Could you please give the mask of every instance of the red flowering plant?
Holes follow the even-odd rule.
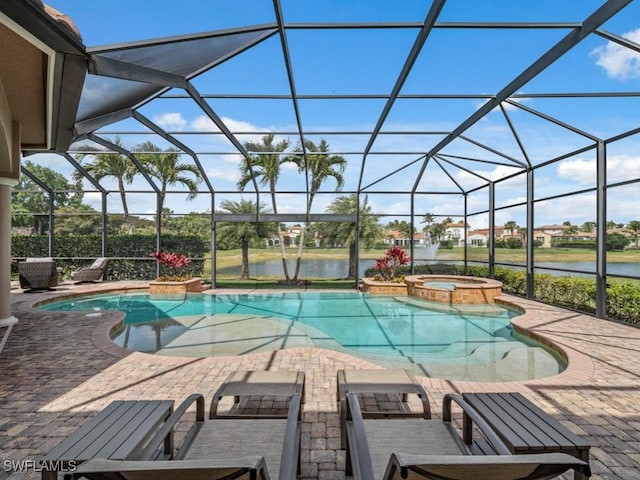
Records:
[[[402,283],[405,278],[397,276],[397,269],[399,266],[408,264],[411,262],[411,258],[404,249],[398,246],[393,246],[388,249],[384,257],[377,260],[373,267],[373,268],[379,272],[374,276],[374,280],[378,281],[395,282]]]
[[[186,255],[161,251],[157,251],[149,255],[155,258],[160,265],[166,265],[171,270],[172,274],[170,275],[158,277],[157,281],[185,281],[190,279],[189,275],[183,273],[179,273],[179,270],[187,266],[191,263],[191,258]]]

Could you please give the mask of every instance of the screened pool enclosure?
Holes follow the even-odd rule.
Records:
[[[198,259],[215,286],[223,269],[218,267],[220,251],[238,247],[242,228],[252,224],[251,247],[286,252],[290,277],[294,275],[297,243],[304,242],[303,266],[316,249],[343,252],[335,277],[347,277],[349,253],[363,261],[370,248],[401,244],[414,260],[411,266],[445,264],[461,267],[485,266],[490,277],[503,268],[524,274],[525,284],[517,293],[549,302],[536,291],[538,275],[582,277],[592,282],[593,313],[606,318],[612,282],[635,284],[640,280],[639,230],[640,206],[640,1],[625,1],[535,2],[408,1],[392,11],[381,2],[357,2],[347,8],[339,2],[234,1],[233,15],[222,13],[191,19],[197,33],[179,30],[187,16],[178,3],[161,15],[176,19],[176,28],[151,40],[132,41],[134,26],[104,24],[112,43],[84,51],[85,73],[69,146],[63,151],[23,150],[21,184],[14,189],[12,219],[13,255],[19,258],[18,237],[41,237],[38,255],[69,260],[68,243],[76,236],[87,236],[73,261],[109,257],[156,266],[147,253],[161,249],[181,252],[175,236],[198,236],[207,250]],[[73,2],[51,2],[76,21],[87,45],[92,34],[73,13]],[[356,261],[350,276],[361,278],[368,262]],[[136,253],[135,242],[151,242],[145,254]],[[0,8],[11,19],[11,1]],[[91,7],[97,18],[102,7]],[[250,272],[258,262],[250,259]]]

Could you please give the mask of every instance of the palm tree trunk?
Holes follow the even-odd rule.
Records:
[[[356,254],[356,243],[352,242],[349,246],[349,263],[348,274],[347,279],[355,279],[356,271],[356,261],[357,263]]]
[[[294,275],[292,280],[297,283],[301,266],[301,260],[302,258],[304,245],[306,228],[306,223],[301,229],[298,245],[296,264]]]
[[[122,203],[123,207],[124,217],[125,223],[127,227],[127,233],[130,234],[132,233],[132,228],[130,220],[125,191],[124,184],[121,179],[118,179],[118,185]]]
[[[286,252],[284,242],[284,236],[281,229],[280,223],[278,220],[277,225],[277,230],[280,246],[281,252],[281,256],[285,278],[285,282],[289,283],[290,281],[286,259]],[[271,186],[270,184],[271,189],[272,207],[275,215],[277,213],[277,207],[275,195],[275,184],[272,182]]]
[[[295,271],[293,281],[297,283],[301,266],[301,260],[303,255],[303,251],[306,231],[307,227],[306,221],[302,227],[299,241],[298,246]],[[315,194],[313,191],[310,194],[308,202],[307,212],[311,213],[311,207]]]
[[[249,257],[248,253],[249,245],[249,241],[248,237],[241,237],[241,249],[242,263],[241,280],[249,280]]]

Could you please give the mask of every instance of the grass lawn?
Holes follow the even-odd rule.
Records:
[[[536,262],[596,262],[596,253],[592,250],[570,249],[554,249],[536,249],[534,254]],[[232,276],[218,275],[217,286],[224,288],[243,288],[258,289],[291,288],[291,286],[281,285],[277,282],[283,278],[282,276],[268,278],[264,277],[244,281]],[[347,249],[306,249],[303,253],[303,260],[308,259],[341,259],[348,262],[349,255]],[[312,279],[312,283],[308,285],[301,285],[299,289],[352,289],[354,285],[354,280],[334,279]],[[496,261],[500,263],[519,263],[524,264],[526,260],[526,249],[495,249]],[[217,251],[217,264],[218,268],[241,266],[241,250]],[[255,263],[280,260],[280,249],[250,249],[249,254],[250,262]],[[618,252],[608,252],[608,262],[627,262],[640,264],[640,250],[630,250]],[[464,248],[459,248],[438,250],[437,259],[447,261],[460,261],[464,259]],[[468,261],[488,261],[488,250],[485,248],[468,248]],[[375,259],[383,257],[387,249],[372,249],[360,251],[361,259]],[[287,248],[286,253],[291,275],[294,266],[297,253],[297,248]],[[205,272],[210,272],[210,260],[206,260],[205,265]]]
[[[587,262],[596,260],[596,252],[592,250],[576,249],[563,249],[557,248],[543,249],[537,248],[534,252],[535,260],[539,262]],[[306,249],[303,253],[303,259],[341,259],[348,260],[348,249],[328,249]],[[497,262],[513,262],[524,263],[526,259],[526,249],[496,249],[495,253]],[[217,251],[217,264],[218,268],[237,266],[241,264],[241,251],[237,250]],[[280,249],[250,249],[249,256],[251,263],[280,260]],[[607,262],[621,262],[640,263],[640,250],[607,252]],[[444,260],[464,260],[464,248],[459,248],[437,250],[437,259]],[[469,261],[488,261],[488,250],[484,248],[468,248],[468,257]],[[382,257],[387,249],[360,250],[360,259],[376,259]],[[292,248],[287,248],[286,253],[289,264],[294,264],[298,249]]]

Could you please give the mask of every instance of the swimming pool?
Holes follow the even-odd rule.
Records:
[[[146,294],[119,293],[79,297],[46,304],[38,308],[46,310],[87,311],[87,315],[96,316],[107,310],[126,311],[126,318],[112,338],[115,343],[125,348],[154,354],[193,357],[239,355],[298,347],[320,347],[350,354],[382,366],[407,368],[421,375],[458,380],[487,381],[511,381],[545,377],[559,373],[565,367],[555,354],[534,342],[513,333],[509,320],[519,313],[499,305],[450,305],[436,304],[404,296],[395,297],[375,296],[353,292],[317,292],[221,295],[190,294],[180,299],[151,298]]]

